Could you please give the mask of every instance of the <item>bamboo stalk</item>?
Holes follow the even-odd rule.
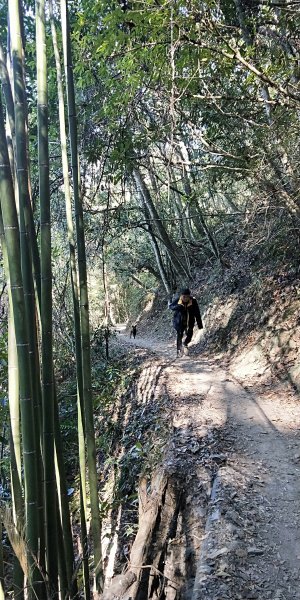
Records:
[[[62,443],[59,421],[59,413],[56,392],[54,395],[54,411],[55,433],[55,462],[58,498],[58,510],[57,520],[60,525],[63,544],[63,551],[60,552],[60,563],[64,557],[65,565],[60,564],[60,574],[65,571],[66,575],[68,593],[71,599],[77,596],[77,582],[75,577],[74,579],[75,567],[74,552],[73,545],[71,524],[69,506],[67,494],[65,470],[64,465]]]
[[[29,370],[27,374],[31,387],[31,394],[33,405],[33,435],[32,442],[35,446],[37,507],[38,521],[38,538],[34,561],[34,570],[36,574],[32,579],[39,578],[37,563],[43,570],[44,564],[43,498],[41,480],[41,454],[37,451],[40,435],[39,413],[41,400],[39,355],[37,349],[36,308],[32,269],[33,263],[32,255],[37,253],[37,245],[34,229],[30,198],[28,173],[27,128],[26,120],[27,106],[24,77],[22,35],[21,37],[22,21],[21,4],[16,0],[9,0],[9,29],[12,53],[12,64],[14,91],[16,167],[17,175],[16,189],[18,194],[19,204],[19,214],[21,245],[21,264],[26,314],[25,323],[29,345]],[[42,594],[41,587],[45,584],[41,583],[39,593]],[[36,249],[32,254],[32,248]]]
[[[20,409],[19,402],[19,379],[17,353],[12,311],[12,302],[10,296],[9,301],[8,334],[8,390],[10,418],[10,466],[13,518],[16,529],[23,528],[24,518],[24,510],[22,494],[21,461],[20,426],[20,422],[19,413]],[[15,595],[22,600],[24,597],[23,589],[24,583],[24,575],[18,558],[15,555],[13,570],[13,587]],[[11,293],[9,289],[9,297]]]
[[[39,538],[37,511],[37,466],[34,421],[31,383],[28,375],[30,371],[29,348],[26,323],[26,315],[21,266],[21,258],[18,220],[6,141],[1,94],[0,97],[0,197],[4,231],[8,260],[9,275],[13,308],[13,317],[17,348],[20,383],[20,402],[24,467],[26,539],[28,550],[28,561],[30,566],[29,585],[36,588],[39,576],[35,560],[38,550],[38,536]]]
[[[55,470],[54,430],[54,382],[53,371],[52,292],[51,237],[50,192],[49,175],[48,120],[47,58],[46,53],[45,10],[45,0],[36,0],[36,7],[37,97],[38,127],[38,152],[39,174],[40,215],[41,231],[41,314],[42,336],[42,387],[44,483],[45,519],[46,541],[46,554],[47,572],[51,591],[51,595],[54,599],[58,597],[58,569],[57,546],[57,496]]]
[[[14,525],[18,529],[20,525],[23,527],[24,517],[24,508],[22,494],[21,455],[20,430],[19,378],[18,362],[16,342],[13,318],[13,308],[10,284],[8,259],[4,233],[1,208],[0,210],[0,236],[4,267],[4,271],[7,278],[9,305],[8,314],[8,389],[10,424],[10,472],[12,499],[12,509]],[[15,554],[13,568],[13,590],[20,600],[23,600],[24,575],[19,560]]]
[[[94,428],[91,371],[90,348],[89,311],[84,227],[82,201],[80,185],[80,176],[78,154],[77,131],[77,120],[74,83],[72,63],[71,44],[67,4],[66,0],[61,0],[61,13],[64,57],[67,85],[68,113],[71,154],[73,187],[74,195],[78,267],[80,298],[80,316],[83,388],[85,424],[89,485],[91,508],[91,526],[94,549],[95,582],[97,591],[101,592],[103,588],[103,577],[101,535],[101,524],[98,493],[98,481],[96,465],[96,449]]]
[[[69,176],[69,168],[67,152],[67,141],[65,115],[64,96],[63,82],[61,64],[54,18],[52,0],[49,0],[49,8],[53,46],[56,68],[60,134],[61,150],[67,225],[71,271],[71,280],[73,304],[75,339],[76,362],[77,376],[77,404],[78,426],[79,461],[80,471],[81,539],[83,551],[83,573],[85,596],[88,600],[90,596],[89,571],[86,532],[87,506],[86,489],[86,468],[85,449],[84,428],[83,395],[82,365],[81,352],[80,316],[79,311],[79,294],[78,290],[75,248],[75,240],[73,224],[71,194]],[[71,586],[70,575],[70,568],[68,573],[69,581],[69,586]]]

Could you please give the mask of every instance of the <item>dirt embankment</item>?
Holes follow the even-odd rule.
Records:
[[[246,262],[236,256],[231,267],[221,273],[214,269],[204,269],[195,279],[192,290],[199,303],[205,327],[201,332],[195,327],[192,345],[196,352],[222,358],[235,376],[244,381],[255,383],[259,378],[261,382],[269,383],[276,381],[289,385],[300,392],[300,278],[299,269],[280,265],[273,266],[266,264],[260,269],[251,264],[250,256]],[[174,332],[172,326],[172,315],[167,306],[167,297],[162,293],[154,297],[147,305],[138,320],[138,335],[149,342],[149,338],[154,348],[161,342],[161,347],[171,349],[174,343]]]

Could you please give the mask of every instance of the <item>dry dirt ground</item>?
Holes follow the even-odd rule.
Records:
[[[165,551],[156,569],[148,576],[147,591],[123,598],[162,598],[168,600],[223,600],[227,599],[300,600],[300,405],[299,396],[287,385],[252,377],[251,381],[240,378],[237,369],[231,371],[222,358],[197,354],[193,347],[189,356],[176,359],[173,341],[163,342],[139,337],[131,341],[126,334],[120,334],[120,341],[138,348],[147,348],[154,353],[153,357],[159,372],[152,391],[154,395],[165,393],[169,396],[172,436],[165,453],[163,467],[176,489],[177,500],[174,504],[174,517],[168,533]],[[149,585],[158,573],[163,577],[164,586]],[[160,517],[163,528],[163,512]]]

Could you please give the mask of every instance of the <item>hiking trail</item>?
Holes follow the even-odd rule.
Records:
[[[195,354],[192,348],[190,356],[176,359],[174,341],[165,343],[147,338],[129,339],[127,335],[121,333],[118,337],[121,343],[153,352],[152,362],[141,375],[140,390],[148,390],[148,396],[167,394],[170,405],[169,417],[172,421],[172,434],[166,450],[160,472],[152,482],[150,492],[141,486],[139,531],[130,556],[130,571],[134,573],[135,581],[120,598],[145,600],[149,598],[163,598],[167,600],[236,600],[243,599],[300,600],[300,514],[299,510],[300,480],[299,399],[289,387],[253,384],[249,387],[237,380],[220,360]]]

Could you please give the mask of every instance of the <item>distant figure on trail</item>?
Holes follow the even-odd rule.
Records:
[[[130,334],[130,338],[133,337],[135,339],[137,331],[137,328],[135,324],[133,324],[131,328]]]
[[[199,308],[197,301],[191,294],[190,290],[187,288],[183,288],[179,296],[174,301],[170,301],[168,305],[170,309],[174,312],[173,319],[173,324],[177,334],[177,356],[181,354],[183,345],[186,354],[188,352],[188,345],[192,339],[194,326],[196,320],[199,329],[203,329],[203,325]],[[183,343],[182,342],[184,333],[186,333],[186,337]]]

